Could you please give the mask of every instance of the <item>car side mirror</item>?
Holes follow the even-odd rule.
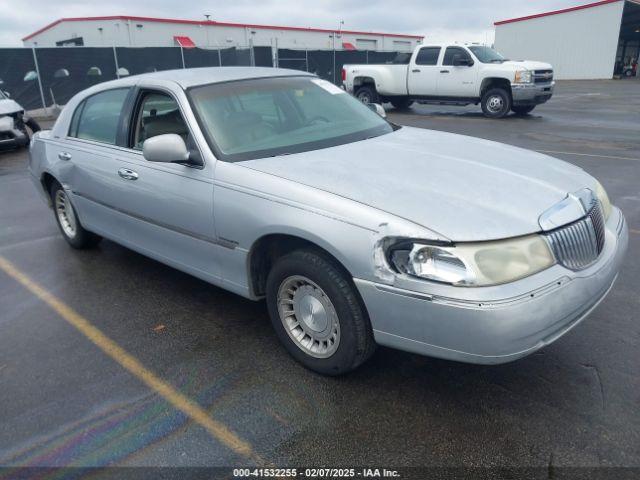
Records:
[[[387,115],[385,110],[382,105],[375,103],[371,103],[367,104],[368,109],[369,108],[374,112],[378,114],[381,117],[386,119]]]
[[[163,134],[145,140],[143,144],[143,157],[148,161],[153,162],[172,163],[189,162],[190,153],[184,141],[178,134]]]
[[[469,67],[474,65],[474,63],[472,59],[463,57],[459,55],[455,55],[453,59],[453,66],[465,66]]]

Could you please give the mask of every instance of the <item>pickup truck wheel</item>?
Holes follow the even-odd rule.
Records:
[[[379,103],[379,96],[377,92],[373,87],[365,85],[359,88],[355,93],[355,97],[359,100],[364,104]]]
[[[76,249],[87,249],[96,246],[103,238],[83,228],[71,203],[66,192],[60,184],[54,181],[51,186],[50,193],[56,221],[63,236],[70,246]]]
[[[401,98],[395,98],[390,100],[395,109],[399,110],[403,110],[407,109],[413,104],[413,100],[409,98],[405,97]]]
[[[517,115],[522,116],[526,115],[530,113],[535,109],[535,105],[531,105],[533,106],[516,106],[512,107],[512,111]]]
[[[505,90],[501,88],[494,88],[487,91],[482,97],[481,106],[485,116],[491,118],[504,118],[509,112],[511,110],[512,102],[510,94]]]
[[[271,321],[279,339],[291,355],[304,366],[321,374],[335,376],[354,370],[371,356],[376,347],[367,313],[351,279],[333,260],[319,252],[304,249],[288,254],[278,259],[267,277],[266,298]]]

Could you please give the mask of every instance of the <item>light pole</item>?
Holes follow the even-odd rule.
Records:
[[[206,35],[206,48],[210,47],[209,46],[209,26],[211,14],[204,14],[206,21],[205,27]]]

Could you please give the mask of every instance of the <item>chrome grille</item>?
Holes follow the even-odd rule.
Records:
[[[536,70],[533,75],[534,79],[534,83],[549,83],[553,82],[554,74],[553,70]]]
[[[596,202],[589,212],[583,219],[553,231],[546,235],[556,258],[559,263],[572,270],[581,270],[594,263],[598,258],[604,247],[605,239],[605,221],[600,203]]]

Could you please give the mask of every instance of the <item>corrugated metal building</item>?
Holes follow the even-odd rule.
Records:
[[[106,17],[62,18],[21,39],[26,47],[85,46],[95,47],[122,46],[149,47],[181,46],[186,47],[218,48],[260,46],[276,46],[280,48],[305,49],[326,49],[410,51],[422,40],[424,36],[347,30],[338,29],[334,30],[313,28],[233,23],[206,20],[202,21],[128,16],[110,16]]]
[[[509,58],[516,60],[537,60],[551,63],[554,67],[557,79],[610,79],[617,73],[623,73],[626,67],[637,61],[640,48],[640,0],[604,0],[598,2],[561,10],[495,22],[496,33],[495,48]]]

